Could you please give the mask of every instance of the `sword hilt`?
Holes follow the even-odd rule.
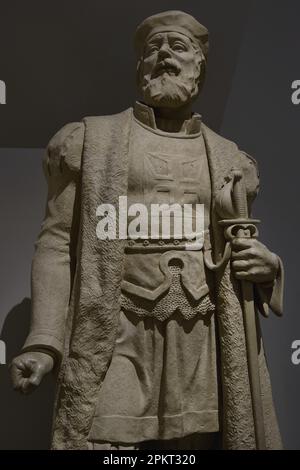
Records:
[[[237,218],[248,219],[248,206],[247,201],[246,190],[243,178],[243,174],[241,170],[237,169],[233,169],[233,201]]]
[[[232,199],[235,211],[236,218],[232,219],[225,219],[218,222],[224,229],[224,235],[226,243],[223,255],[221,259],[216,263],[214,264],[206,250],[204,250],[204,259],[206,267],[210,270],[215,271],[223,268],[228,262],[231,256],[231,242],[235,237],[246,238],[257,238],[259,233],[257,227],[260,221],[256,219],[248,219],[248,208],[245,184],[244,184],[242,171],[238,169],[233,169],[233,178]]]
[[[220,225],[224,227],[224,236],[227,241],[232,241],[235,237],[252,238],[257,238],[259,234],[257,226],[261,221],[257,219],[239,218],[241,219],[231,219],[233,220],[226,219],[219,222]]]
[[[257,342],[256,313],[254,303],[253,287],[250,282],[243,280],[241,285],[243,304],[243,315],[248,368],[249,382],[251,393],[251,399],[256,446],[256,448],[262,450],[266,449],[265,434],[263,418],[263,409],[259,371],[258,351]],[[237,219],[228,220],[228,219],[219,222],[224,228],[224,235],[228,245],[234,237],[253,238],[258,236],[257,225],[260,221],[248,218],[248,208],[246,190],[243,179],[243,173],[239,170],[233,169],[233,190],[232,188],[233,204]]]

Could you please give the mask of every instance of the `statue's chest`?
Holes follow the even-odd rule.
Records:
[[[131,135],[129,151],[129,162],[128,197],[131,203],[141,203],[146,205],[162,203],[171,204],[209,204],[210,198],[210,181],[205,146],[202,136],[181,138],[171,137],[154,133],[136,124]]]

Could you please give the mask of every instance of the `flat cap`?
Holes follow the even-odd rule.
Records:
[[[202,50],[203,54],[207,58],[209,47],[209,33],[206,27],[201,24],[192,16],[181,11],[166,11],[146,18],[138,27],[136,31],[134,40],[136,52],[140,56],[142,55],[145,42],[153,35],[160,32],[178,32],[190,38],[193,42],[198,44]]]

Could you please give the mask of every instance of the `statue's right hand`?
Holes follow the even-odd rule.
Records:
[[[54,365],[54,360],[51,355],[42,352],[34,351],[26,352],[14,358],[10,366],[10,373],[14,389],[26,394],[33,392],[40,384],[44,376],[52,370]]]

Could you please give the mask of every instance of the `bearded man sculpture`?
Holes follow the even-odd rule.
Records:
[[[192,112],[192,104],[200,92],[205,76],[208,48],[208,30],[195,19],[181,11],[168,11],[148,18],[138,27],[135,36],[137,56],[137,81],[141,99],[130,109],[113,116],[87,117],[81,122],[66,124],[48,144],[45,167],[49,188],[46,216],[37,242],[32,271],[32,315],[31,330],[21,353],[12,363],[11,370],[14,387],[25,393],[32,392],[50,370],[58,370],[58,383],[53,430],[53,449],[219,449],[257,449],[256,423],[259,418],[266,449],[281,449],[281,443],[259,327],[259,314],[268,316],[269,306],[277,316],[282,314],[283,271],[281,260],[254,237],[232,236],[229,241],[224,236],[224,226],[218,222],[248,216],[258,189],[258,174],[256,162],[233,143],[219,136],[202,123],[200,115]],[[202,242],[197,248],[189,246],[187,237],[178,238],[175,232],[167,237],[118,237],[111,239],[98,237],[99,207],[116,207],[125,195],[129,206],[142,205],[147,208],[154,204],[192,205],[194,219],[196,204],[204,206]],[[256,319],[251,333],[257,335],[256,354],[256,383],[262,414],[258,417],[254,403],[253,355],[248,352],[242,286],[251,284],[254,304]],[[234,197],[237,182],[242,179],[248,214],[238,214]],[[125,220],[133,221],[129,210]],[[122,215],[116,212],[117,222]]]

